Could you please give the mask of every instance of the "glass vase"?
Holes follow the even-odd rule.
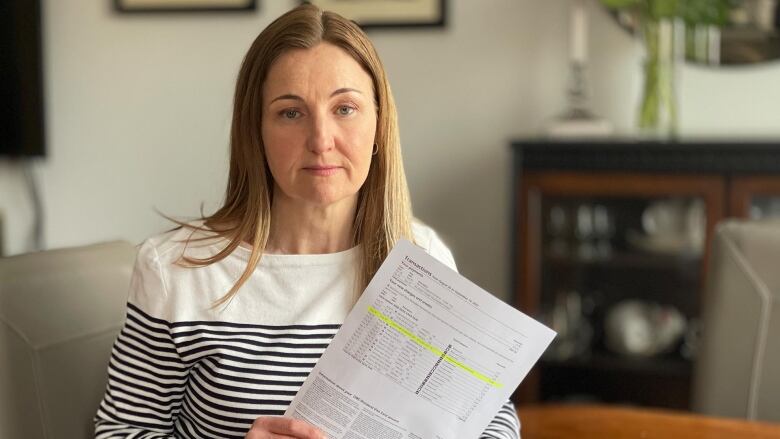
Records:
[[[678,27],[674,19],[648,19],[643,20],[642,27],[642,35],[646,53],[643,67],[644,79],[641,104],[639,110],[638,121],[640,137],[659,140],[671,140],[676,138],[678,130],[678,114],[676,90],[676,73],[679,54],[677,39]]]

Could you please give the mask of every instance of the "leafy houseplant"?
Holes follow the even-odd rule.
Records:
[[[638,24],[646,51],[646,58],[643,66],[644,74],[643,96],[639,111],[638,123],[640,131],[643,136],[665,139],[676,137],[678,125],[675,86],[675,65],[679,56],[678,45],[681,23],[685,26],[686,42],[685,47],[687,53],[693,54],[697,45],[696,35],[702,35],[701,30],[719,27],[726,23],[729,11],[739,0],[600,0],[603,4],[614,10],[629,12]]]

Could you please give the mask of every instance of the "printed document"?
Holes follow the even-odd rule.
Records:
[[[553,331],[491,295],[408,241],[402,240],[396,245],[369,284],[287,410],[286,415],[305,420],[317,426],[333,439],[477,439],[556,335]]]

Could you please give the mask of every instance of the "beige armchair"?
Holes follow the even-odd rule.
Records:
[[[49,439],[77,439],[94,437],[92,419],[105,388],[107,365],[112,344],[123,321],[128,286],[136,251],[134,246],[125,242],[114,242],[83,247],[48,251],[0,259],[0,438]]]
[[[702,349],[697,361],[694,388],[694,409],[705,414],[780,422],[780,221],[743,221],[731,220],[720,224],[717,230],[709,267],[702,333]]]

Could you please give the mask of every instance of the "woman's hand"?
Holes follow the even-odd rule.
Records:
[[[308,423],[298,419],[287,417],[278,417],[264,416],[256,419],[244,439],[327,439],[327,436],[320,430]]]

